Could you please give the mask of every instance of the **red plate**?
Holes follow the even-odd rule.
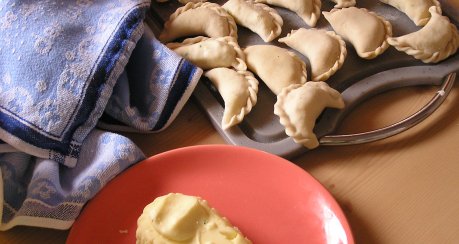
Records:
[[[157,197],[171,192],[175,192],[202,197],[223,216],[227,217],[232,224],[236,226],[255,244],[304,243],[354,243],[350,228],[338,204],[320,183],[298,166],[282,158],[260,151],[242,147],[223,145],[208,145],[177,149],[154,156],[132,167],[113,180],[92,200],[86,206],[74,224],[67,239],[67,243],[135,243],[136,222],[144,207]]]

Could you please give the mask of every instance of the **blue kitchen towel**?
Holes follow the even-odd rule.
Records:
[[[160,131],[168,126],[188,99],[203,71],[176,55],[156,40],[152,30],[144,22],[150,0],[0,0],[0,207],[0,230],[5,230],[17,225],[23,225],[62,229],[70,227],[86,202],[92,198],[106,183],[128,167],[146,158],[133,142],[120,134],[105,131],[100,128],[149,132]]]
[[[155,39],[153,31],[149,28],[145,28],[144,34],[138,42],[126,67],[115,86],[112,94],[105,109],[105,114],[99,122],[100,127],[114,130],[135,132],[142,131],[152,131],[157,132],[167,127],[183,106],[187,99],[182,99],[184,93],[188,98],[195,86],[196,82],[192,74],[196,74],[196,68],[184,59],[179,58],[175,52],[164,51],[164,45]],[[171,67],[176,67],[176,69],[171,69]],[[174,82],[178,80],[181,82]],[[131,91],[128,93],[124,91]]]

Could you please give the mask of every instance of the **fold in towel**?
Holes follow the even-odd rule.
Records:
[[[144,159],[143,153],[128,139],[117,134],[102,131],[95,129],[86,138],[81,149],[81,155],[75,167],[70,168],[51,160],[38,158],[21,152],[0,154],[0,169],[2,173],[3,206],[1,230],[6,230],[17,225],[23,225],[62,229],[69,229],[86,202],[90,199],[115,176],[134,163]]]
[[[144,24],[145,14],[149,6],[150,0],[125,0],[121,1],[105,0],[66,0],[62,1],[44,0],[2,0],[0,4],[0,199],[1,231],[17,225],[24,225],[63,229],[69,228],[85,204],[110,180],[128,167],[142,160],[144,156],[134,143],[121,135],[96,129],[96,125],[104,128],[150,132],[163,130],[175,117],[191,94],[202,73],[200,69],[187,62],[156,40],[148,25]]]
[[[157,132],[167,127],[181,109],[190,96],[196,85],[196,74],[201,75],[201,70],[197,71],[194,65],[183,59],[178,57],[176,53],[164,50],[164,45],[157,40],[150,28],[145,28],[144,34],[137,44],[125,69],[114,88],[112,96],[109,100],[103,117],[99,122],[100,127],[122,131],[139,132],[151,131]]]

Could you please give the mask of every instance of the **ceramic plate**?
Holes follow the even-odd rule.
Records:
[[[322,185],[302,169],[285,159],[260,151],[243,147],[224,145],[210,145],[182,148],[163,153],[140,162],[113,180],[92,200],[88,203],[71,229],[67,243],[135,243],[136,222],[144,207],[157,197],[171,192],[175,192],[202,197],[223,216],[227,217],[233,225],[237,226],[253,243],[273,244],[286,243],[353,243],[351,231],[344,215],[338,204]]]

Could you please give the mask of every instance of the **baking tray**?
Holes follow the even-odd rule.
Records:
[[[440,85],[444,77],[450,73],[459,70],[459,57],[458,53],[437,64],[425,64],[402,52],[390,47],[381,55],[371,60],[365,60],[359,57],[350,43],[347,43],[347,57],[341,69],[336,72],[327,82],[332,87],[341,92],[347,107],[342,110],[326,109],[317,120],[314,130],[318,138],[332,133],[346,115],[358,104],[375,95],[395,88],[418,85]],[[284,127],[280,124],[279,119],[273,112],[276,97],[260,79],[257,103],[252,110],[239,125],[226,130],[221,129],[221,121],[224,109],[222,98],[207,78],[202,77],[194,92],[193,97],[206,113],[214,126],[227,142],[231,144],[254,148],[278,155],[285,158],[292,158],[308,151],[304,146],[296,143],[284,133]],[[377,1],[367,1],[359,0],[356,7],[366,8],[382,16],[392,24],[394,37],[399,36],[416,31],[420,29],[402,12],[390,6]],[[160,31],[164,23],[175,10],[182,5],[176,1],[170,1],[165,3],[152,2],[148,23],[156,33]],[[285,9],[274,7],[282,17],[284,21],[283,30],[279,38],[284,37],[292,30],[302,27],[309,28],[296,14]],[[238,26],[238,41],[241,48],[257,44],[265,44],[260,37],[244,27]],[[459,19],[459,11],[451,7],[450,1],[441,1],[443,13],[457,26]],[[315,28],[333,30],[322,14]],[[277,43],[277,38],[268,44],[279,46],[294,51],[309,66],[309,61],[305,57],[281,43]],[[330,11],[333,7],[334,3],[327,1],[322,1],[322,11]],[[227,1],[210,1],[222,5]],[[309,72],[307,77],[311,77]]]

